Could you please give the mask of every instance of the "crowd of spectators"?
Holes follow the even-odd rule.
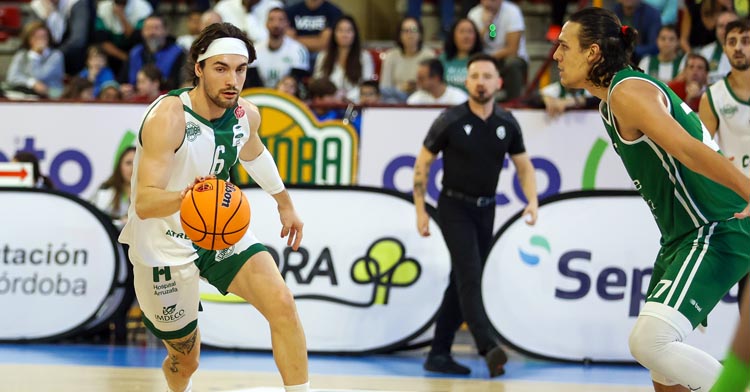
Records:
[[[521,7],[512,0],[435,0],[440,16],[440,29],[435,37],[426,37],[421,18],[422,1],[408,0],[389,49],[370,50],[355,19],[327,0],[194,0],[192,10],[181,18],[181,26],[171,26],[159,12],[159,0],[31,0],[33,20],[26,24],[20,36],[20,45],[9,66],[1,91],[8,98],[30,99],[34,98],[149,102],[167,90],[192,85],[184,70],[186,54],[198,33],[211,23],[230,22],[244,30],[255,44],[258,58],[249,68],[245,86],[274,88],[310,102],[314,100],[341,104],[380,103],[403,104],[452,104],[465,98],[466,61],[473,53],[484,52],[494,57],[502,68],[503,86],[497,101],[520,101],[528,83],[529,56],[526,45],[527,33]],[[621,0],[609,3],[624,23],[638,30],[640,39],[632,61],[646,72],[673,86],[688,100],[701,95],[707,85],[725,76],[729,64],[722,50],[724,25],[748,13],[730,0]],[[547,105],[551,114],[567,108],[586,106],[586,99],[556,87],[540,86],[538,102]],[[554,41],[569,0],[551,0],[553,22],[545,37]],[[332,85],[335,93],[319,95]],[[706,63],[707,78],[703,78],[700,69]]]

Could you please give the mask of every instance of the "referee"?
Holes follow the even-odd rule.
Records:
[[[524,211],[530,225],[536,222],[538,206],[534,168],[524,146],[521,130],[515,118],[495,104],[494,96],[502,84],[497,64],[490,55],[480,53],[469,58],[466,85],[470,98],[466,103],[449,108],[434,121],[426,137],[414,167],[414,202],[416,207],[418,232],[423,236],[429,236],[429,218],[425,209],[425,192],[430,166],[438,153],[442,151],[444,165],[442,189],[437,208],[440,227],[450,253],[452,266],[450,281],[437,316],[434,339],[424,367],[428,371],[451,374],[470,374],[470,369],[454,361],[451,355],[451,348],[456,331],[465,320],[477,346],[478,352],[485,357],[491,377],[503,375],[507,357],[484,309],[481,292],[482,273],[492,243],[495,209],[495,197],[497,185],[506,154],[510,155],[519,177],[523,192],[528,202]]]

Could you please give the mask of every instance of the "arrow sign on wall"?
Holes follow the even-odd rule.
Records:
[[[33,172],[33,168],[31,163],[2,162],[0,165],[0,187],[34,187]]]

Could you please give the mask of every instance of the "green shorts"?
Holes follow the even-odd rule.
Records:
[[[223,294],[227,294],[229,285],[242,267],[253,255],[268,249],[252,237],[246,243],[221,251],[196,250],[198,257],[194,262],[175,266],[154,267],[133,261],[134,281],[135,290],[142,313],[145,326],[159,338],[165,340],[182,338],[192,333],[197,326],[200,297],[199,281],[202,276]],[[244,245],[244,250],[235,251],[236,247],[242,249]]]
[[[726,221],[710,223],[688,233],[681,239],[666,245],[661,248],[655,263],[646,301],[660,303],[676,310],[690,321],[693,329],[706,320],[709,313],[736,283],[750,271],[750,221],[731,219]]]

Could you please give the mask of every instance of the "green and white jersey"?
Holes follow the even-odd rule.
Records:
[[[731,218],[735,212],[741,211],[746,205],[742,198],[729,189],[689,169],[652,140],[645,134],[633,141],[625,141],[620,136],[614,116],[608,109],[612,92],[617,89],[621,82],[628,79],[639,79],[652,84],[663,93],[667,101],[671,115],[689,135],[700,141],[711,149],[720,153],[718,145],[714,142],[696,114],[670,89],[663,83],[652,77],[627,67],[615,74],[610,86],[607,101],[600,104],[600,111],[604,124],[616,151],[621,158],[636,188],[650,208],[662,235],[661,242],[666,245],[686,233],[712,222],[721,221]]]
[[[732,163],[746,175],[750,177],[750,102],[741,100],[733,93],[727,77],[710,86],[707,92],[711,110],[718,121],[717,131],[719,144],[723,152],[729,157],[734,157]]]
[[[238,105],[225,111],[220,118],[213,120],[205,119],[193,111],[188,93],[190,88],[172,91],[158,98],[148,107],[144,119],[163,98],[171,96],[179,97],[182,101],[185,120],[185,132],[183,142],[175,152],[172,174],[166,187],[166,191],[181,191],[198,176],[206,176],[212,174],[221,179],[228,180],[231,167],[239,160],[239,152],[250,136],[250,126],[248,118],[243,107]],[[168,217],[140,219],[135,212],[137,194],[133,192],[128,213],[128,222],[123,229],[119,239],[123,243],[130,245],[130,253],[138,263],[153,266],[175,266],[192,262],[197,256],[191,241],[187,238],[181,227],[179,210]],[[138,168],[142,151],[142,125],[136,150],[130,189],[136,190],[138,182]]]

